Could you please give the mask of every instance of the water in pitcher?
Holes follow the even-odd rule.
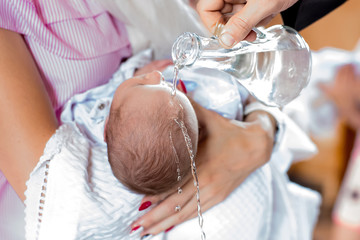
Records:
[[[180,69],[184,67],[202,67],[219,70],[230,74],[256,98],[265,105],[281,107],[285,105],[297,97],[300,93],[307,85],[310,78],[311,66],[311,54],[308,45],[300,35],[293,29],[286,26],[276,25],[264,31],[264,35],[253,42],[242,41],[231,49],[225,49],[221,46],[216,37],[207,38],[201,37],[193,33],[185,33],[179,37],[173,45],[172,56],[175,65]]]
[[[220,58],[211,56],[204,56],[196,61],[196,67],[216,68],[231,75],[253,95],[259,100],[269,106],[283,106],[288,103],[299,95],[301,90],[306,87],[308,81],[299,81],[299,79],[308,79],[310,62],[308,49],[297,49],[295,50],[284,50],[257,52],[252,52]],[[296,55],[296,62],[293,60]]]

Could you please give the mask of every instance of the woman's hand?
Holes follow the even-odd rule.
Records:
[[[200,125],[205,128],[205,132],[203,140],[199,143],[198,152],[196,160],[200,189],[201,210],[205,211],[223,200],[238,186],[242,183],[249,174],[269,160],[272,151],[273,143],[274,119],[270,118],[265,112],[256,112],[248,116],[249,123],[227,120],[216,113],[205,109],[194,103],[194,107],[198,117]],[[191,178],[182,187],[182,193],[178,195],[175,188],[173,193],[156,196],[146,196],[142,201],[143,205],[158,204],[155,208],[150,211],[132,224],[132,229],[136,229],[141,225],[144,229],[142,235],[150,234],[155,235],[189,219],[197,216],[197,203],[195,193],[197,193]],[[182,207],[180,212],[175,212],[175,208],[178,204]]]
[[[285,10],[297,2],[297,0],[273,0],[269,1],[263,0],[199,0],[197,6],[197,10],[205,26],[213,33],[217,22],[223,14],[230,13],[234,14],[225,25],[224,30],[220,37],[221,42],[225,48],[230,48],[243,39],[251,41],[256,38],[255,33],[250,30],[256,26],[261,25],[265,25],[277,14]]]

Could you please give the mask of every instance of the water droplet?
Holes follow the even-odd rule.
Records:
[[[198,216],[198,221],[201,233],[201,239],[204,240],[207,238],[203,229],[203,218],[201,209],[200,196],[199,182],[196,170],[196,166],[192,148],[192,144],[191,139],[187,131],[187,129],[183,121],[182,121],[178,119],[174,119],[177,124],[180,128],[183,134],[184,138],[190,158],[191,162],[191,170],[193,178],[194,185],[196,189],[197,210]]]
[[[179,212],[181,210],[181,206],[179,205],[178,204],[175,208],[175,212]]]
[[[174,73],[172,87],[171,95],[174,96],[176,95],[176,88],[178,80],[179,68],[178,64],[177,66],[176,64],[174,67]]]

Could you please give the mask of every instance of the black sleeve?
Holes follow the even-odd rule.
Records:
[[[284,24],[293,28],[299,31],[303,29],[313,23],[344,3],[347,0],[299,0],[296,4],[281,13]]]

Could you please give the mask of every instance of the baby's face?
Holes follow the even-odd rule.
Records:
[[[183,107],[184,111],[192,124],[197,128],[197,119],[193,108],[188,98],[180,91],[176,89],[176,94],[174,97],[171,95],[172,89],[169,84],[163,83],[161,73],[154,71],[152,73],[131,78],[122,83],[118,88],[115,93],[112,104],[112,108],[122,107],[126,105],[126,108],[131,109],[131,111],[141,111],[145,108],[148,110],[154,109],[160,104],[165,104],[170,106],[168,107],[179,107],[179,103]]]

